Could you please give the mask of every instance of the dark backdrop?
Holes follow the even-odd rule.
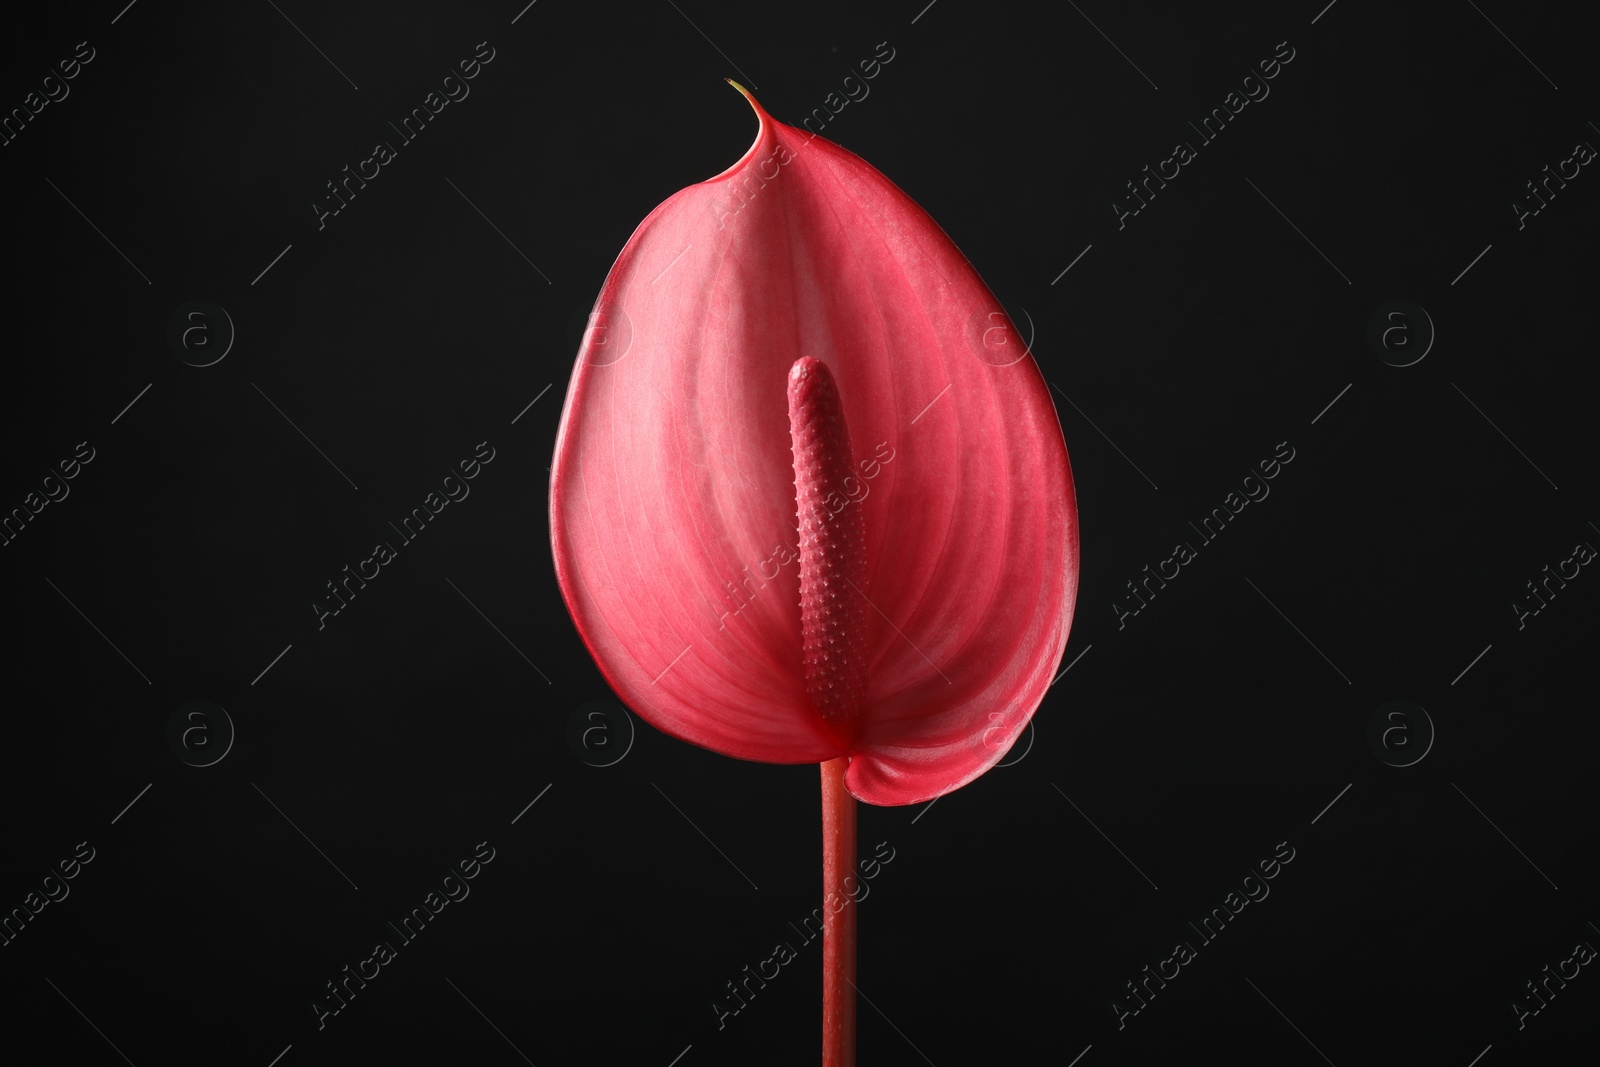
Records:
[[[1599,145],[1592,40],[1570,16],[1503,3],[1066,5],[1046,16],[1034,3],[577,3],[180,5],[112,0],[5,15],[0,106],[20,109],[1,148],[7,340],[2,507],[24,509],[0,550],[5,615],[4,847],[0,963],[11,1058],[62,1062],[814,1064],[821,952],[792,929],[819,904],[817,770],[743,763],[681,743],[616,710],[559,597],[549,553],[547,465],[580,330],[610,262],[650,208],[739,158],[755,130],[749,108],[721,79],[742,76],[776,118],[798,124],[886,41],[894,59],[822,131],[893,178],[940,222],[1019,320],[1056,395],[1079,489],[1082,586],[1061,676],[1005,765],[928,806],[862,810],[862,848],[893,850],[861,904],[861,1063],[1168,1063],[1175,1054],[1236,1062],[1538,1064],[1592,1044],[1600,981],[1583,963],[1600,939],[1593,854],[1594,642],[1596,524],[1592,377],[1598,183],[1577,144]],[[494,454],[470,491],[321,630],[311,603],[483,441]],[[493,58],[452,105],[335,216],[311,206],[481,41]],[[1190,530],[1281,445],[1294,457],[1212,544]],[[387,931],[464,859],[477,876],[410,944]],[[386,938],[397,956],[321,1025],[311,1002]],[[782,941],[799,955],[720,1024],[713,1002]],[[1182,139],[1197,153],[1137,214],[1129,187]],[[1183,541],[1198,555],[1141,606],[1126,587]],[[1208,144],[1191,128],[1236,90],[1259,94]],[[1230,900],[1239,911],[1210,942],[1195,927]]]

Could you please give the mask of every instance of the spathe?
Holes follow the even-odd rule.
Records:
[[[634,231],[602,287],[574,369],[556,441],[550,500],[554,559],[560,586],[579,632],[613,689],[640,716],[671,735],[731,756],[774,763],[822,762],[849,755],[845,786],[859,800],[882,805],[915,804],[962,786],[1001,759],[1040,703],[1065,646],[1078,579],[1078,528],[1072,480],[1060,424],[1043,378],[998,302],[936,222],[889,180],[850,151],[772,119],[751,99],[761,125],[754,143],[733,168],[667,198]],[[800,359],[818,359],[831,374],[851,443],[853,474],[823,496],[830,520],[862,522],[860,651],[866,674],[860,715],[847,729],[823,719],[807,689],[802,641],[800,556],[787,383]]]

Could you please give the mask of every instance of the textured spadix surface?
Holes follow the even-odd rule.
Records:
[[[637,227],[603,285],[574,367],[555,446],[550,503],[557,580],[581,635],[611,686],[633,710],[666,733],[730,756],[776,763],[820,762],[848,754],[847,787],[860,801],[888,805],[916,803],[965,784],[1003,757],[1041,701],[1065,646],[1078,580],[1077,516],[1067,453],[1046,384],[1004,310],[941,228],[893,183],[853,153],[770,118],[752,99],[760,125],[755,142],[733,168],[668,198]],[[808,691],[800,586],[802,527],[819,522],[829,529],[861,528],[860,560],[842,566],[860,595],[849,656],[861,665],[859,710],[825,716]],[[801,358],[817,359],[830,371],[853,455],[841,461],[852,472],[798,511],[789,378]]]

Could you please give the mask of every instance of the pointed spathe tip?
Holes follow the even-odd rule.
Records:
[[[743,85],[731,78],[725,76],[724,81],[743,95],[757,116],[758,130],[755,139],[742,157],[734,164],[722,172],[707,180],[706,184],[724,179],[749,163],[775,123],[753,96]]]
[[[746,98],[758,115],[765,115],[764,110],[756,100],[750,91],[740,83],[731,78],[725,78],[724,81],[735,89]]]

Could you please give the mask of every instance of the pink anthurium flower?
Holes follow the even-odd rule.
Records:
[[[1065,648],[1078,578],[1078,530],[1072,478],[1058,417],[1041,374],[998,301],[938,225],[892,182],[850,151],[770,118],[751,97],[760,125],[754,144],[728,171],[672,195],[638,226],[604,282],[574,368],[555,445],[549,505],[558,582],[581,636],[613,689],[644,719],[673,736],[743,760],[823,764],[826,886],[838,887],[854,865],[854,799],[885,806],[922,802],[968,783],[1002,758],[1040,703]],[[853,976],[853,910],[829,960],[824,973]],[[837,1063],[849,1062],[836,1039],[854,1007],[824,998]]]

